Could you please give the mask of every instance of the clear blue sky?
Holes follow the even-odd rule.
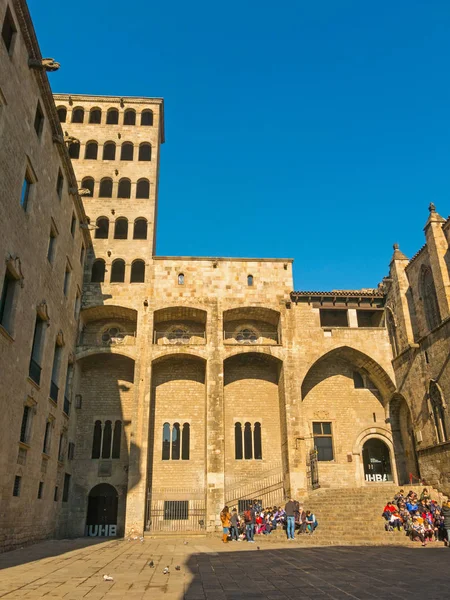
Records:
[[[209,1],[87,0],[53,3],[28,0],[43,54],[61,61],[61,70],[48,76],[55,92],[153,96],[165,98],[166,143],[162,148],[157,249],[159,255],[294,257],[295,289],[320,289],[374,287],[387,272],[393,241],[410,257],[422,246],[428,204],[432,200],[445,218],[450,211],[450,76],[450,3],[446,0],[398,0],[374,3],[357,0],[287,0],[280,2],[235,0],[219,3]]]

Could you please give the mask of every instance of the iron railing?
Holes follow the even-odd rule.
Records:
[[[78,342],[78,346],[95,346],[106,347],[118,345],[124,345],[128,346],[132,345],[136,345],[136,332],[118,332],[117,335],[112,336],[107,333],[95,332],[82,332]]]
[[[154,344],[171,345],[198,344],[206,344],[206,332],[194,332],[181,330],[167,331],[158,331],[154,331],[153,342]]]
[[[58,399],[59,389],[58,387],[52,379],[50,386],[50,390],[49,397],[56,403]]]
[[[71,405],[69,398],[66,396],[64,396],[63,412],[68,416],[69,416],[70,412],[70,403]]]
[[[171,532],[194,531],[202,531],[206,529],[206,508],[204,500],[150,500],[149,498],[147,508],[147,518],[146,529],[153,532]]]
[[[38,364],[32,357],[30,361],[29,372],[29,376],[33,381],[39,385],[40,384],[41,370],[42,370],[39,364]]]
[[[223,341],[228,344],[251,345],[262,345],[267,344],[269,345],[280,344],[280,337],[277,331],[266,332],[268,331],[261,331],[255,332],[243,329],[243,330],[236,332],[236,330],[232,331],[223,330]]]

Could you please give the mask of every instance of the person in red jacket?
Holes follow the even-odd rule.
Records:
[[[387,512],[393,513],[397,511],[398,509],[392,502],[388,501],[386,506],[384,507],[383,511],[384,513]]]

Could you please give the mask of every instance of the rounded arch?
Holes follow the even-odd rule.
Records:
[[[57,112],[60,123],[64,123],[66,122],[67,114],[67,108],[64,106],[60,106],[58,107],[57,108]]]
[[[318,358],[310,365],[301,385],[301,392],[302,400],[304,400],[308,394],[315,386],[317,382],[314,376],[316,368],[321,366],[324,361],[336,358],[342,359],[368,375],[371,381],[375,384],[383,399],[384,404],[388,402],[396,390],[396,387],[391,378],[380,364],[368,355],[357,349],[347,346],[341,346],[331,350]]]
[[[84,179],[83,177],[81,184],[81,188],[83,188],[89,190],[89,192],[88,196],[91,197],[94,195],[94,189],[95,183],[93,178],[91,177],[85,177]]]
[[[168,353],[161,354],[152,360],[152,366],[160,365],[171,360],[178,360],[182,359],[200,361],[206,369],[206,365],[207,361],[206,358],[190,350],[189,353],[183,351],[179,352],[174,352],[172,347]]]
[[[134,224],[133,235],[133,239],[143,240],[147,239],[148,222],[146,218],[142,217],[135,218]]]
[[[357,456],[359,460],[359,473],[358,473],[361,483],[365,483],[366,479],[364,469],[364,465],[363,450],[366,443],[372,439],[378,440],[384,443],[389,452],[390,464],[392,477],[392,481],[398,484],[398,476],[395,458],[395,450],[391,433],[388,429],[380,427],[371,427],[363,429],[356,438],[353,447],[352,454]]]
[[[118,109],[114,108],[109,108],[107,112],[107,116],[106,121],[107,124],[113,124],[117,125],[119,120],[119,113]]]
[[[94,107],[90,109],[89,116],[89,123],[92,124],[100,124],[101,122],[102,110],[98,107]]]
[[[115,160],[116,152],[116,146],[115,142],[111,141],[108,141],[104,143],[103,148],[103,152],[102,159],[105,160]]]
[[[91,276],[91,283],[103,283],[105,276],[106,264],[104,259],[96,259],[92,265]]]
[[[96,219],[95,239],[108,239],[109,231],[109,220],[106,216],[101,216]]]
[[[102,198],[112,198],[113,182],[111,178],[110,178],[104,178],[100,180],[99,197]]]
[[[130,108],[131,109],[127,109],[124,111],[123,124],[126,125],[135,125],[136,123],[136,112],[135,110]]]
[[[261,351],[255,352],[253,348],[247,352],[242,351],[234,353],[226,358],[223,363],[224,375],[224,386],[231,382],[241,379],[261,379],[261,377],[272,383],[278,384],[278,382],[283,364],[282,360],[265,351]]]
[[[113,283],[123,283],[125,279],[125,261],[120,258],[116,258],[112,263],[111,267],[111,271],[110,282]]]
[[[75,159],[79,159],[80,151],[80,143],[78,142],[74,142],[69,145],[68,151],[70,158]]]
[[[81,107],[75,107],[72,111],[72,117],[71,122],[74,123],[83,123],[84,119],[84,109]]]
[[[250,318],[268,323],[274,326],[278,325],[280,317],[280,312],[272,308],[261,306],[241,306],[227,309],[223,313],[223,317],[224,321],[235,321],[243,319],[246,320]]]
[[[81,311],[80,316],[83,323],[95,322],[96,321],[108,319],[114,320],[115,319],[126,319],[132,321],[137,321],[137,310],[123,306],[110,304],[104,304],[86,308]]]
[[[128,235],[128,219],[125,217],[119,217],[115,219],[114,230],[114,239],[127,239]]]
[[[143,178],[138,180],[136,188],[136,198],[139,199],[148,199],[150,194],[150,183],[148,179]]]
[[[134,362],[136,358],[136,348],[133,346],[115,346],[95,347],[81,350],[82,346],[79,346],[76,352],[77,363],[81,363],[82,360],[88,358],[98,355],[104,355],[108,356],[113,355],[117,355],[129,359]]]
[[[118,508],[118,504],[119,496],[116,488],[110,484],[106,483],[101,483],[93,487],[88,494],[88,504],[86,522],[88,531],[88,535],[98,535],[99,529],[112,525],[117,526]],[[99,535],[105,535],[105,533]]]
[[[141,126],[152,126],[153,124],[153,111],[149,109],[147,109],[142,111],[141,116],[141,120],[140,122]]]
[[[133,160],[134,152],[134,146],[132,142],[126,141],[122,143],[121,148],[120,160],[123,161],[131,161]]]
[[[148,142],[144,142],[139,145],[138,160],[141,161],[151,161],[151,154],[152,148],[150,143]]]
[[[96,160],[98,155],[98,145],[97,141],[93,140],[91,140],[86,143],[85,149],[85,153],[84,158],[87,159],[92,160]]]
[[[108,496],[114,496],[118,497],[118,493],[116,488],[112,485],[107,483],[96,484],[89,492],[89,497]]]
[[[131,197],[131,183],[130,179],[126,178],[122,178],[119,182],[118,189],[118,198],[127,198],[127,199]]]
[[[145,283],[145,261],[142,259],[136,259],[131,263],[131,268],[130,283]]]

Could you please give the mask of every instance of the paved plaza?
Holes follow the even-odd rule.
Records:
[[[143,542],[118,540],[101,542],[90,539],[47,541],[0,556],[0,599],[54,598],[99,600],[104,599],[227,600],[348,599],[436,600],[450,598],[450,550],[438,544],[427,547],[299,547],[296,542],[269,544],[263,540],[254,544],[232,543],[225,545],[213,538],[147,539]],[[103,575],[110,575],[114,581],[104,581]],[[164,574],[166,566],[170,572]]]

